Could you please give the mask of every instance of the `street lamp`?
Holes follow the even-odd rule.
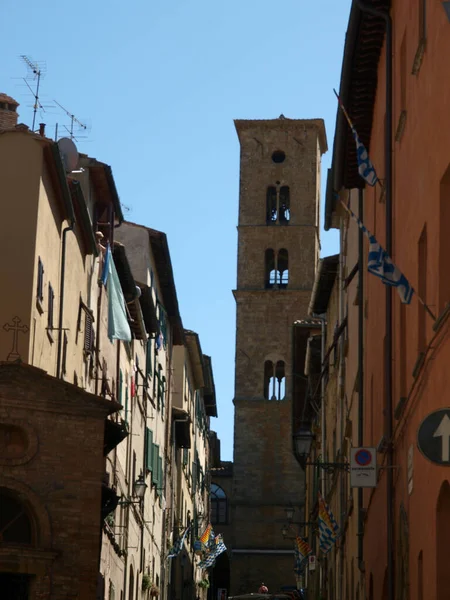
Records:
[[[312,444],[315,438],[314,435],[309,427],[302,426],[293,436],[294,448],[294,452],[297,459],[304,470],[306,466],[315,466],[323,469],[329,473],[333,473],[337,469],[348,471],[349,467],[348,463],[344,462],[341,463],[333,462],[308,461],[307,459],[310,453]]]
[[[143,498],[144,498],[145,492],[148,486],[145,482],[142,472],[138,477],[133,486],[133,497],[138,498],[135,500],[130,500],[132,499],[122,497],[118,502],[118,506],[127,506],[131,504],[136,504],[140,503]]]

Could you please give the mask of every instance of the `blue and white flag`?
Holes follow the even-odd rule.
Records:
[[[366,148],[360,140],[358,135],[354,127],[352,127],[352,133],[356,144],[356,148],[358,165],[358,171],[361,177],[365,180],[367,184],[371,186],[375,186],[378,181],[378,177],[376,173],[375,169],[370,159]]]
[[[351,210],[343,203],[345,208],[357,223],[360,228],[368,238],[369,242],[368,267],[368,271],[381,279],[384,284],[394,287],[396,287],[402,303],[409,304],[415,291],[406,278],[393,262],[387,253],[377,241],[375,237],[367,229]]]
[[[168,559],[176,557],[181,551],[183,549],[184,543],[185,540],[192,526],[192,522],[185,530],[182,536],[178,538],[178,539],[173,546],[169,553],[168,558],[167,556]]]
[[[215,546],[212,550],[206,557],[204,560],[199,563],[198,567],[202,569],[206,569],[213,566],[218,556],[225,551],[226,551],[226,547],[223,541],[222,535],[220,533],[215,539]]]
[[[366,148],[361,141],[355,128],[336,90],[333,90],[338,100],[340,106],[352,132],[356,145],[358,168],[359,175],[365,180],[368,185],[375,186],[379,180],[374,167],[370,159]]]

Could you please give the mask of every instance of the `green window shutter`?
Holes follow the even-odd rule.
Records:
[[[145,467],[147,471],[152,471],[152,465],[153,443],[153,432],[149,429],[147,427],[146,432],[146,446]]]
[[[154,341],[152,337],[147,340],[146,349],[146,374],[147,378],[152,376],[152,345]]]
[[[126,385],[125,390],[125,421],[128,422],[128,385]]]
[[[157,492],[159,496],[162,495],[163,480],[163,476],[162,457],[158,455],[158,477]]]
[[[161,407],[162,417],[164,417],[165,403],[165,393],[166,389],[165,388],[166,380],[164,376],[162,376],[161,381]]]
[[[156,485],[158,485],[158,467],[159,449],[159,445],[155,444],[153,444],[152,466],[152,483]]]

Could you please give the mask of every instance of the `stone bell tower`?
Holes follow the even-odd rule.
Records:
[[[271,592],[279,591],[282,585],[295,585],[292,540],[284,540],[281,531],[285,518],[285,507],[298,506],[303,502],[304,492],[303,474],[293,454],[292,439],[292,324],[298,319],[306,318],[319,254],[320,157],[327,149],[325,129],[322,119],[292,120],[281,115],[277,120],[235,120],[240,145],[240,199],[239,204],[237,288],[234,292],[237,308],[235,371],[234,473],[230,515],[232,532],[231,594],[256,592],[263,581]]]

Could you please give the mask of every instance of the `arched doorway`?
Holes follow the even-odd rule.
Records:
[[[31,514],[27,506],[21,499],[17,493],[1,486],[0,491],[0,547],[5,548],[10,547],[12,551],[15,550],[16,554],[20,554],[20,548],[36,546],[37,538],[37,534]],[[5,600],[28,600],[31,576],[26,573],[4,571],[0,571],[0,582],[1,598]]]
[[[217,559],[214,567],[210,574],[211,585],[209,589],[208,600],[227,600],[230,590],[230,563],[227,551],[220,553]]]
[[[450,597],[450,570],[448,564],[448,550],[450,543],[450,486],[448,481],[444,481],[441,487],[437,502],[436,517],[436,563],[437,567],[436,572],[436,587],[437,589],[436,600],[448,600]]]

